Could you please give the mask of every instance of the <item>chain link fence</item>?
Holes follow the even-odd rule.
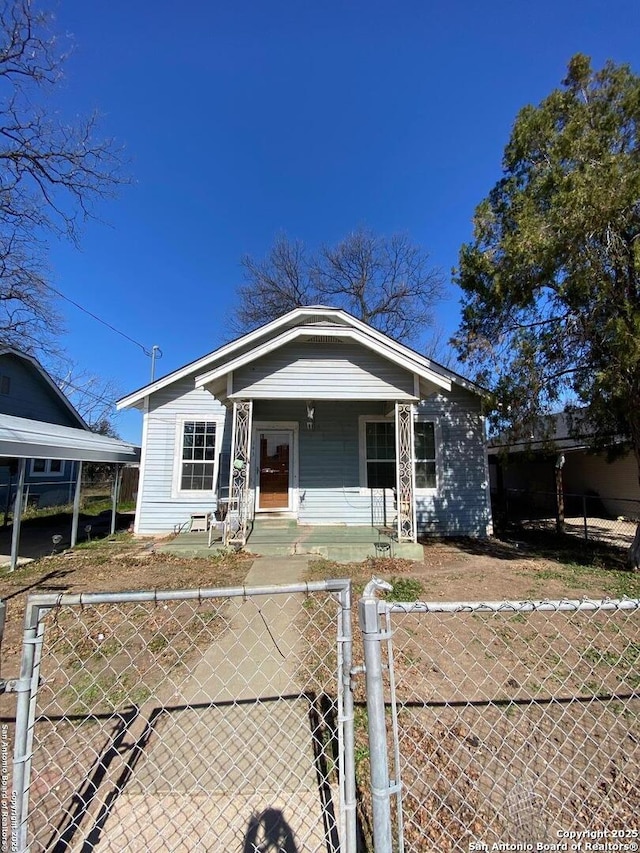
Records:
[[[640,501],[607,495],[564,493],[563,498],[563,515],[562,530],[567,535],[588,542],[595,542],[626,549],[632,544],[640,516]],[[494,498],[494,517],[499,525],[517,525],[529,530],[544,530],[555,531],[557,524],[557,495],[553,492],[507,489],[499,500]]]
[[[18,798],[18,846],[20,850],[146,851],[239,850],[330,851],[355,849],[353,766],[353,710],[346,684],[351,666],[350,589],[347,581],[327,581],[287,587],[142,593],[31,596],[28,602],[21,676],[13,688],[18,692],[14,780]],[[334,637],[329,644],[314,643],[319,634]]]
[[[70,595],[36,594],[28,598],[20,677],[8,686],[18,697],[14,737],[15,849],[38,851],[189,851],[197,849],[290,853],[437,853],[450,851],[551,849],[571,832],[637,832],[640,802],[640,600],[471,603],[392,603],[378,600],[373,592],[386,584],[372,580],[359,603],[354,646],[349,581],[322,581],[282,587]]]
[[[376,853],[487,850],[552,850],[574,830],[629,832],[637,845],[640,798],[640,601],[509,602],[490,604],[390,604],[370,598],[359,605],[376,609],[379,621],[361,616],[366,647],[379,645],[380,663],[367,661],[369,737],[378,729],[376,749],[371,741],[372,812]]]

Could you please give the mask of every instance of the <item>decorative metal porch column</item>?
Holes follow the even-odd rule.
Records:
[[[413,405],[409,404],[396,402],[395,407],[397,486],[397,533],[399,542],[405,541],[416,542],[417,538],[416,521],[415,494],[414,435]]]
[[[224,528],[224,545],[246,545],[249,514],[249,486],[252,418],[252,400],[240,400],[233,403],[232,439],[229,482],[229,505]]]

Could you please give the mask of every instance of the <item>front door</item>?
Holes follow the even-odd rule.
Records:
[[[258,510],[287,510],[291,508],[290,502],[291,486],[291,460],[292,432],[283,430],[263,430],[258,433],[259,441],[259,487]]]

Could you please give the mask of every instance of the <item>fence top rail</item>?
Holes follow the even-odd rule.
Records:
[[[28,596],[28,606],[40,608],[50,608],[64,606],[86,606],[103,604],[184,601],[192,600],[199,601],[220,598],[262,596],[278,594],[307,594],[319,592],[339,593],[350,587],[350,579],[333,579],[282,585],[244,586],[220,588],[199,588],[172,590],[150,590],[69,594],[47,593],[33,593]]]
[[[593,600],[584,598],[575,600],[565,599],[561,600],[519,601],[457,602],[378,602],[379,610],[386,613],[461,613],[465,612],[478,613],[558,612],[640,610],[640,599],[629,598]]]

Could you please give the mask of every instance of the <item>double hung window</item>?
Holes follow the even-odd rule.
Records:
[[[363,484],[367,488],[396,488],[396,453],[395,422],[391,420],[372,420],[364,419],[363,444],[362,451],[364,459],[363,472]],[[423,420],[415,420],[414,428],[415,486],[417,490],[435,490],[437,486],[437,450],[436,425],[433,421]]]
[[[180,491],[206,491],[213,490],[215,479],[216,423],[203,421],[187,420],[183,423],[181,452]]]

